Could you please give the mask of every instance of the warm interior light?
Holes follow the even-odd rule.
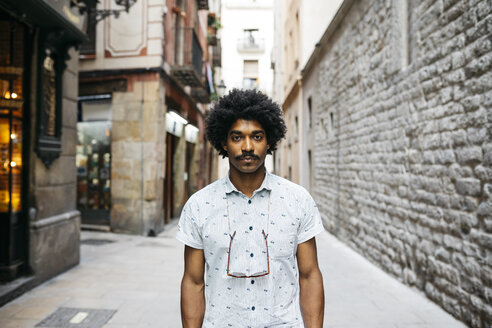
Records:
[[[10,137],[12,139],[16,139],[17,137],[15,133],[12,133]]]
[[[4,95],[5,100],[6,99],[10,99],[11,98],[10,91],[6,91]]]
[[[12,161],[10,164],[11,167],[15,167],[16,166],[16,162]]]
[[[12,92],[11,97],[12,99],[16,99],[18,97],[16,93],[14,92]]]

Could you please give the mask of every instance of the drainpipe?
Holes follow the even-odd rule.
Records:
[[[140,207],[140,211],[141,223],[140,227],[142,236],[146,234],[143,232],[144,226],[144,124],[144,116],[145,112],[144,105],[144,93],[145,89],[144,84],[144,75],[145,74],[141,73],[142,90],[141,101],[141,190],[140,201],[141,199]]]

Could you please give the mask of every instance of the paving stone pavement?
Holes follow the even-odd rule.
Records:
[[[180,280],[183,270],[183,246],[174,237],[176,230],[176,219],[156,238],[82,231],[81,261],[80,265],[50,280],[0,308],[0,328],[20,327],[34,327],[55,318],[57,313],[78,313],[74,323],[58,324],[58,327],[81,327],[85,320],[91,318],[91,309],[106,313],[104,328],[180,327],[179,294]],[[402,284],[382,271],[327,233],[322,233],[317,239],[320,266],[323,273],[326,294],[325,327],[334,328],[400,328],[435,327],[452,328],[465,326],[424,297],[421,293]],[[96,328],[101,327],[100,319],[94,320]],[[68,319],[59,317],[58,322]]]

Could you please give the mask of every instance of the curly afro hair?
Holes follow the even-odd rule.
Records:
[[[228,156],[227,152],[223,149],[222,143],[226,141],[229,130],[233,123],[238,119],[253,120],[258,121],[266,132],[267,141],[270,146],[267,153],[270,154],[276,150],[278,142],[285,137],[286,131],[286,126],[283,117],[283,113],[281,107],[260,91],[254,90],[245,90],[233,89],[225,96],[220,99],[214,106],[208,114],[206,118],[206,131],[207,137],[211,143],[219,152],[224,158]]]

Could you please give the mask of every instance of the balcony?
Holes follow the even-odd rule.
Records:
[[[249,36],[251,37],[247,37],[238,39],[237,44],[237,50],[240,52],[245,52],[252,53],[263,52],[265,49],[265,43],[263,38],[256,38]]]
[[[209,9],[208,0],[197,0],[197,3],[198,7],[197,5],[198,10],[207,10]]]
[[[171,65],[171,73],[178,81],[184,85],[194,87],[203,87],[202,79],[203,75],[203,52],[198,39],[192,27],[179,27],[174,29],[175,35],[175,52],[174,61]]]
[[[206,104],[211,102],[209,92],[204,88],[192,88],[191,91],[191,97],[198,103]]]

